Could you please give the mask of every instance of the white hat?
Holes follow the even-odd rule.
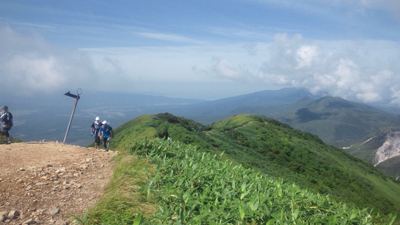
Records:
[[[107,121],[105,120],[101,123],[103,124],[107,124]]]
[[[99,120],[99,117],[96,117],[95,120]]]

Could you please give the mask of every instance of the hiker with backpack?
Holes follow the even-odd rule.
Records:
[[[99,131],[102,125],[103,124],[99,121],[99,117],[96,117],[94,122],[92,123],[91,128],[91,133],[92,137],[94,134],[95,142],[95,147],[96,149],[100,149],[100,140]]]
[[[103,145],[106,151],[110,150],[109,149],[109,146],[111,137],[114,137],[113,129],[105,119],[102,123],[102,125],[99,130],[99,137],[103,139]]]
[[[3,133],[6,136],[7,142],[5,143],[10,144],[11,142],[11,138],[9,134],[9,130],[12,128],[13,124],[13,118],[12,114],[8,111],[8,105],[7,107],[6,105],[1,108],[2,112],[0,118],[2,123]]]

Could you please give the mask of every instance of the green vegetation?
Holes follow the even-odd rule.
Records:
[[[0,135],[0,144],[5,144],[7,143],[7,139],[5,135]],[[18,143],[23,142],[23,140],[16,138],[12,138],[12,142],[14,143]]]
[[[116,149],[128,149],[132,143],[150,138],[162,138],[166,139],[171,138],[182,141],[184,143],[195,143],[205,147],[208,150],[209,144],[207,143],[210,139],[198,131],[206,131],[211,128],[208,127],[190,120],[188,120],[182,117],[177,117],[167,113],[163,113],[155,116],[147,115],[143,115],[126,123],[115,129],[116,136],[114,138],[112,147]]]
[[[276,179],[263,175],[252,169],[246,169],[240,166],[232,166],[230,162],[219,159],[216,155],[203,153],[194,147],[185,145],[178,142],[170,142],[158,140],[152,142],[147,142],[133,147],[131,151],[138,155],[151,159],[157,166],[157,171],[153,179],[144,192],[152,192],[157,199],[160,208],[150,222],[158,224],[252,224],[366,224],[372,224],[372,218],[367,209],[361,210],[334,202],[327,196],[317,194],[301,189],[296,185],[285,182],[281,179]]]
[[[206,127],[193,121],[167,114],[145,115],[130,121],[117,129],[112,149],[140,156],[140,158],[122,154],[116,161],[118,166],[113,180],[99,204],[89,212],[89,222],[110,224],[131,224],[140,220],[144,223],[169,224],[202,224],[215,223],[238,224],[277,224],[390,224],[392,217],[378,215],[398,214],[400,210],[400,186],[391,178],[385,175],[366,163],[353,157],[342,150],[326,145],[317,136],[293,129],[287,125],[265,117],[252,115],[237,115]],[[139,203],[149,206],[152,210],[144,209]],[[147,141],[158,137],[165,140]],[[157,165],[156,171],[151,164]]]
[[[209,132],[214,139],[220,151],[224,151],[234,159],[247,167],[254,168],[275,177],[280,177],[293,182],[302,187],[311,189],[323,194],[329,194],[338,200],[356,204],[361,207],[373,207],[377,210],[384,213],[395,212],[400,212],[400,198],[391,196],[400,196],[400,186],[391,178],[385,175],[368,164],[348,154],[342,150],[326,145],[318,138],[311,134],[292,129],[286,125],[264,117],[249,115],[238,115],[213,125],[213,130]],[[388,192],[382,190],[381,186],[386,187]]]
[[[137,155],[139,158],[128,156],[120,156],[117,161],[116,175],[99,204],[83,217],[86,224],[132,224],[136,221],[141,220],[141,224],[393,224],[395,216],[380,216],[371,214],[371,210],[358,208],[334,201],[329,196],[314,193],[289,182],[264,175],[253,169],[247,169],[239,165],[233,165],[230,161],[224,160],[219,156],[200,151],[195,147],[179,142],[157,139],[150,141],[144,141],[137,143],[129,149],[131,154]],[[144,179],[151,174],[152,179],[140,184],[140,188],[130,189],[138,183],[137,179]],[[154,213],[154,208],[147,204],[152,203],[158,205],[158,210]],[[148,162],[157,165],[157,169],[154,173],[152,167]],[[132,166],[140,161],[145,162],[140,165]],[[148,171],[141,177],[142,171]],[[122,162],[125,158],[129,158],[126,162]]]
[[[400,175],[400,157],[395,157],[390,159],[389,159],[377,165],[376,168],[393,177],[394,177],[397,181]]]
[[[157,211],[156,206],[151,204],[145,196],[137,192],[143,188],[149,183],[149,179],[153,176],[155,169],[146,159],[138,159],[130,155],[120,154],[115,160],[116,167],[111,181],[108,185],[103,195],[94,208],[90,209],[86,216],[85,224],[133,224],[136,217],[141,216],[147,217]]]

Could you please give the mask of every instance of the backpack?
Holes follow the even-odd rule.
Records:
[[[99,121],[98,123],[94,122],[94,130],[97,131],[100,129],[101,125],[101,124]]]
[[[13,125],[13,117],[11,113],[9,111],[9,114],[10,118],[9,116],[10,123],[11,128]]]
[[[11,129],[11,128],[13,125],[13,117],[11,113],[9,112],[7,112],[8,115],[2,119],[2,127],[7,129]]]

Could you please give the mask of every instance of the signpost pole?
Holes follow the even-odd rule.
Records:
[[[76,99],[75,102],[71,115],[69,121],[66,132],[64,137],[63,144],[65,144],[67,139],[68,134],[72,121],[76,108],[78,101],[80,98],[81,89],[78,89],[78,94],[76,95],[72,94],[69,92],[68,92],[64,94],[70,97],[72,97]]]

